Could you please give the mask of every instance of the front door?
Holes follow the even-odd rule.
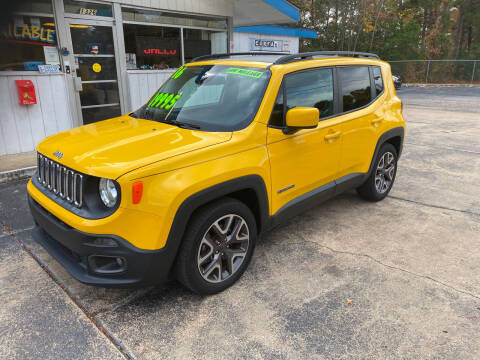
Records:
[[[76,91],[77,101],[84,124],[90,123],[114,117],[121,115],[120,100],[118,81],[118,72],[115,54],[115,40],[112,25],[107,22],[79,20],[72,19],[67,22],[70,32],[71,42],[75,63],[73,68],[76,73]]]
[[[267,144],[270,160],[272,184],[272,202],[271,209],[273,214],[290,201],[330,183],[334,181],[338,173],[341,149],[341,126],[337,118],[333,117],[334,105],[333,68],[316,68],[286,75],[273,111],[267,138]],[[285,112],[294,107],[315,107],[319,109],[320,117],[318,126],[314,129],[305,129],[292,134],[284,134],[281,128],[284,124],[285,118]],[[286,91],[281,93],[284,86]]]

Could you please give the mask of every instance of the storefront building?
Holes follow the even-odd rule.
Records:
[[[316,37],[314,32],[291,28],[298,20],[298,10],[285,0],[199,0],[193,1],[139,0],[89,1],[65,0],[33,0],[19,7],[6,24],[0,24],[0,155],[12,154],[33,151],[40,140],[47,136],[70,128],[123,114],[140,107],[178,67],[198,56],[208,54],[245,51],[275,51],[289,53],[298,52],[299,37]]]

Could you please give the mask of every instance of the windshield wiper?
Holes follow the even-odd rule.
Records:
[[[198,125],[193,124],[179,121],[167,121],[169,122],[165,122],[165,123],[180,127],[180,128],[189,129],[198,129],[202,128]]]

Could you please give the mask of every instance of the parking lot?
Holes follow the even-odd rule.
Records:
[[[403,155],[399,162],[397,178],[390,196],[380,203],[364,202],[352,191],[320,205],[267,234],[260,241],[249,269],[237,284],[219,295],[207,297],[194,295],[174,282],[152,288],[129,290],[95,288],[82,285],[69,276],[31,237],[33,222],[26,205],[26,180],[0,185],[0,358],[11,359],[40,358],[97,359],[123,358],[148,359],[282,359],[392,359],[478,359],[480,352],[480,109],[480,87],[474,88],[405,88],[397,92],[404,102],[404,115],[408,126]]]

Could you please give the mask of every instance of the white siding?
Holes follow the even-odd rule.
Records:
[[[131,70],[127,71],[128,85],[130,97],[130,106],[127,105],[127,112],[137,109],[147,102],[147,101],[154,93],[177,69],[173,69],[171,70]]]
[[[38,73],[24,74],[17,72],[2,72],[0,76],[0,155],[12,154],[24,152],[34,151],[38,143],[45,137],[61,131],[67,130],[73,126],[72,117],[68,106],[69,102],[65,74],[42,75]],[[34,85],[38,104],[32,105],[19,105],[18,96],[15,80],[31,80]]]

